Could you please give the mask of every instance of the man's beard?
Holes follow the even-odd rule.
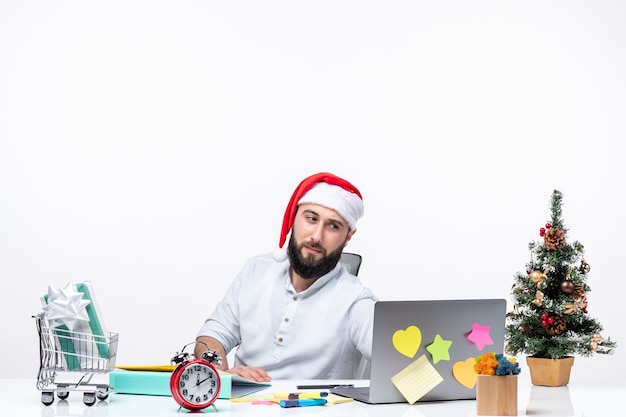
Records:
[[[335,268],[341,257],[344,245],[343,245],[333,252],[326,254],[323,248],[318,243],[310,243],[306,246],[322,251],[322,258],[316,262],[312,255],[303,256],[302,251],[304,244],[297,245],[292,235],[288,245],[287,252],[291,266],[295,272],[301,277],[305,279],[310,279],[320,277],[326,274]]]

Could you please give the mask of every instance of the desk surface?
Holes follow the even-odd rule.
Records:
[[[0,379],[0,414],[4,416],[20,415],[49,417],[58,416],[87,416],[100,417],[149,416],[153,417],[178,415],[178,407],[171,397],[166,397],[113,394],[105,401],[99,401],[92,408],[82,404],[82,392],[71,392],[69,399],[61,401],[56,398],[52,405],[44,406],[41,402],[41,393],[37,390],[34,379]],[[624,416],[623,407],[626,391],[626,383],[612,386],[605,386],[590,384],[586,386],[573,385],[555,388],[534,386],[525,378],[520,378],[518,386],[518,415],[549,416]],[[284,409],[276,405],[261,405],[246,403],[234,403],[227,400],[217,400],[216,407],[221,416],[265,417],[297,415],[301,416],[332,417],[424,417],[475,416],[475,400],[408,404],[368,405],[357,401],[336,405]],[[273,381],[272,386],[250,396],[259,396],[276,392],[296,391],[296,385],[308,383],[322,383],[328,381]],[[214,414],[214,410],[210,407],[203,414]],[[360,384],[368,381],[355,381]],[[339,381],[344,383],[353,381]]]

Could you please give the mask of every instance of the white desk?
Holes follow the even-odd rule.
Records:
[[[0,416],[39,416],[43,417],[62,416],[124,417],[151,416],[149,417],[184,415],[185,409],[178,415],[178,407],[171,397],[165,397],[112,394],[107,401],[100,401],[90,408],[82,404],[82,392],[71,392],[69,399],[61,401],[56,398],[52,405],[44,406],[41,402],[41,392],[36,388],[35,379],[0,379]],[[518,386],[518,415],[547,416],[577,416],[581,417],[602,416],[624,416],[623,405],[626,399],[626,383],[611,386],[589,385],[585,386],[575,385],[554,388],[533,386],[521,374]],[[323,407],[281,408],[277,405],[255,405],[248,403],[235,403],[225,400],[219,400],[215,403],[220,416],[268,417],[281,416],[352,417],[429,417],[475,416],[475,401],[460,401],[407,404],[371,405],[354,402]],[[272,386],[250,396],[259,396],[276,392],[296,391],[296,385],[308,383],[322,383],[328,381],[273,381]],[[205,409],[204,414],[215,414],[213,408]],[[368,381],[340,381],[362,383]]]

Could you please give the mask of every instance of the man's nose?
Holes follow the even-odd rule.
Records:
[[[316,225],[312,232],[311,236],[311,240],[315,242],[321,242],[323,234],[323,223],[322,225],[321,223]]]

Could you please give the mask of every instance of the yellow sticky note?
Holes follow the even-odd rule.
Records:
[[[443,381],[442,377],[428,361],[425,355],[423,355],[391,378],[392,382],[410,404],[414,404],[424,395],[433,389],[437,385]]]
[[[354,401],[353,400],[352,398],[344,397],[338,395],[332,394],[330,394],[326,397],[324,397],[327,401],[326,406],[332,405],[339,404],[350,402]]]

